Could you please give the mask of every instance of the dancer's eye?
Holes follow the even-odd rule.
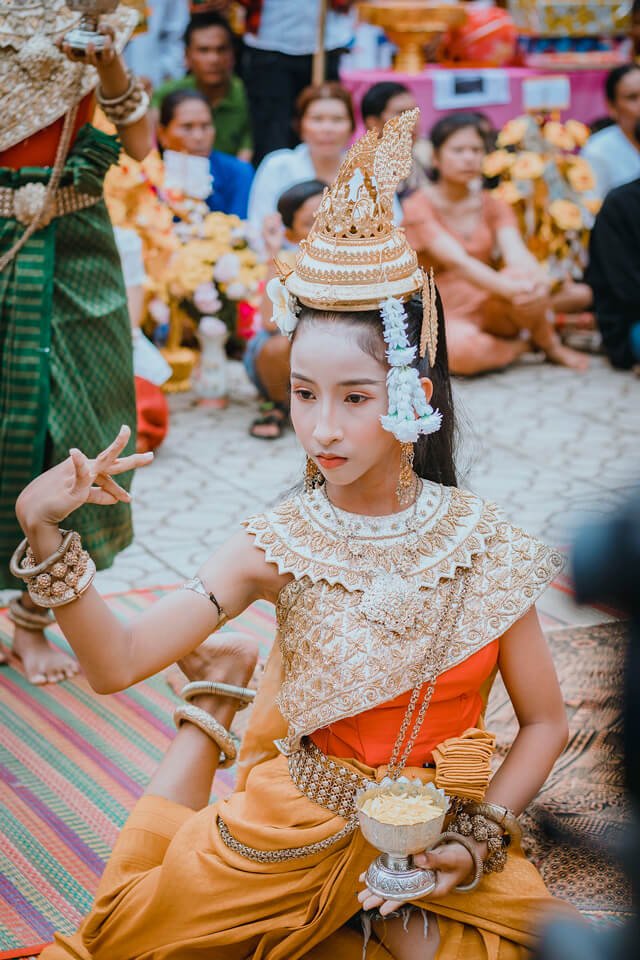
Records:
[[[293,392],[295,396],[299,399],[303,401],[307,401],[313,399],[313,395],[311,391],[307,389],[303,388],[296,388]]]
[[[345,398],[347,403],[359,404],[371,398],[361,394],[352,393]]]

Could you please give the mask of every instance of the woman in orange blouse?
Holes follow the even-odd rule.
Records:
[[[436,180],[433,184],[408,196],[403,203],[404,225],[409,242],[417,252],[422,266],[433,266],[445,308],[450,368],[454,374],[471,375],[508,366],[533,347],[542,350],[551,362],[582,370],[588,365],[585,356],[564,346],[550,323],[549,280],[522,240],[514,214],[507,204],[479,187],[486,144],[481,127],[475,114],[451,114],[437,122],[431,133]],[[495,269],[496,260],[505,264],[501,270]]]

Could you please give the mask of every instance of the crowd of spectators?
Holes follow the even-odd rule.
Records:
[[[605,82],[610,115],[598,125],[581,152],[595,172],[594,198],[606,199],[591,238],[591,262],[584,281],[552,285],[524,243],[510,205],[490,192],[491,182],[481,177],[484,155],[495,146],[496,131],[483,113],[459,113],[439,119],[428,137],[415,136],[413,172],[397,192],[396,213],[424,265],[434,267],[445,306],[452,372],[469,375],[509,365],[530,349],[542,350],[552,361],[584,370],[587,357],[563,345],[554,325],[555,311],[593,311],[602,330],[604,348],[615,366],[632,367],[639,359],[640,290],[637,267],[628,260],[635,248],[640,181],[640,64],[632,62],[612,70]],[[249,220],[255,245],[268,257],[290,255],[307,231],[324,185],[332,182],[357,125],[349,92],[339,84],[340,55],[351,39],[354,25],[351,2],[331,0],[325,28],[324,83],[311,86],[313,53],[317,45],[317,2],[302,4],[297,0],[245,0],[245,29],[241,40],[226,16],[232,6],[223,0],[199,4],[172,3],[152,3],[149,34],[134,41],[127,55],[152,85],[159,148],[208,158],[213,185],[208,207]],[[265,403],[250,430],[256,437],[278,437],[286,422],[286,344],[276,335],[265,315],[260,331],[249,345],[245,364]],[[359,105],[365,128],[381,130],[386,121],[417,105],[412,91],[401,82],[387,81],[371,86]],[[181,57],[176,52],[180,32],[183,36]]]

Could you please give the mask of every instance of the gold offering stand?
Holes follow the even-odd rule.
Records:
[[[358,4],[358,12],[361,19],[382,28],[389,39],[398,49],[394,65],[396,71],[411,74],[419,74],[423,71],[426,61],[424,50],[426,46],[437,42],[448,29],[459,26],[468,18],[463,3],[438,3],[431,0],[368,0]]]
[[[163,392],[172,393],[185,392],[192,389],[191,376],[198,357],[197,351],[186,347],[182,347],[181,344],[185,322],[185,318],[182,310],[176,302],[172,301],[170,305],[170,311],[169,332],[166,344],[160,351],[171,367],[172,373],[170,379],[162,386]]]

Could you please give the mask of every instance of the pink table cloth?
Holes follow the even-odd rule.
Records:
[[[342,73],[342,84],[352,93],[358,117],[360,104],[363,95],[373,84],[383,81],[393,81],[405,84],[414,94],[421,109],[420,130],[421,135],[427,135],[432,126],[439,117],[450,111],[437,110],[433,104],[433,73],[440,69],[452,69],[429,65],[421,75],[409,75],[389,70],[362,70]],[[569,109],[561,115],[565,119],[570,117],[588,124],[608,114],[604,92],[604,84],[607,70],[599,69],[570,71],[554,71],[570,77],[571,101]],[[522,82],[526,77],[548,76],[550,72],[524,67],[507,67],[499,71],[508,74],[511,102],[506,104],[459,108],[466,110],[479,110],[488,115],[496,128],[500,128],[509,120],[523,113],[522,94]],[[492,73],[491,68],[479,68],[472,73]],[[362,126],[360,118],[356,135],[362,134]]]

